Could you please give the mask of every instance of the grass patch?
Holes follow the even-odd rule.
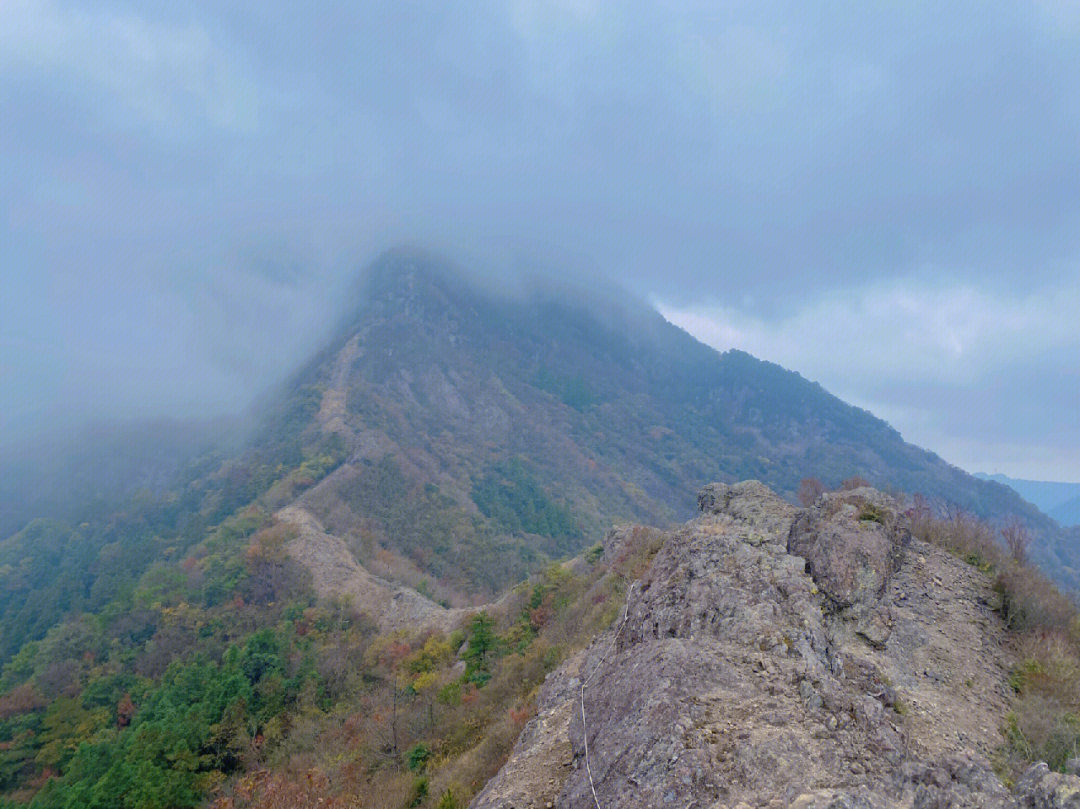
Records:
[[[872,522],[883,525],[885,524],[885,518],[883,513],[878,507],[872,504],[865,504],[857,517],[860,522]]]

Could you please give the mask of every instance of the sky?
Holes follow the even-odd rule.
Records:
[[[211,415],[238,411],[320,344],[358,267],[397,242],[429,244],[499,271],[522,261],[617,281],[655,304],[667,317],[718,349],[737,347],[790,368],[893,423],[906,438],[965,468],[1035,479],[1080,480],[1080,5],[1068,0],[1005,2],[593,2],[586,0],[295,4],[277,0],[149,3],[0,0],[0,441],[84,418]]]

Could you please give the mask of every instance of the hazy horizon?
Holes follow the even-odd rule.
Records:
[[[1080,324],[1080,108],[1080,10],[1062,1],[837,10],[825,4],[503,3],[371,3],[327,9],[316,17],[288,5],[187,2],[149,11],[138,4],[8,0],[0,17],[0,443],[85,420],[236,414],[319,346],[340,313],[353,277],[378,252],[401,242],[425,244],[494,273],[543,268],[582,283],[601,276],[650,301],[670,320],[719,350],[736,347],[789,368],[890,422],[910,441],[965,469],[1039,480],[1080,480]]]

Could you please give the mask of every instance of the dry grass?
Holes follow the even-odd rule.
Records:
[[[520,588],[494,611],[500,646],[490,665],[490,678],[480,687],[463,676],[455,654],[465,637],[461,632],[445,639],[447,654],[421,687],[408,661],[418,659],[427,638],[396,634],[374,638],[365,650],[345,648],[331,662],[352,661],[335,685],[334,706],[325,713],[315,700],[295,714],[291,726],[268,738],[252,766],[254,773],[225,786],[215,807],[222,809],[253,809],[264,806],[298,806],[429,807],[464,806],[504,764],[525,723],[535,714],[539,690],[547,673],[611,624],[621,609],[628,581],[642,574],[662,544],[663,534],[653,529],[633,527],[620,529],[614,558],[604,560],[598,548],[573,564],[552,566]],[[408,771],[408,750],[422,743],[432,752],[421,772]]]
[[[1005,719],[1002,769],[1006,777],[1013,777],[1032,761],[1046,761],[1052,769],[1063,770],[1067,761],[1080,754],[1080,614],[1075,603],[1058,589],[1045,575],[1025,562],[1029,540],[1015,523],[1008,523],[1000,533],[971,515],[958,511],[935,517],[924,501],[917,500],[910,512],[914,536],[945,548],[992,577],[1000,599],[999,612],[1016,636],[1020,662],[1009,680],[1017,695],[1015,710]]]

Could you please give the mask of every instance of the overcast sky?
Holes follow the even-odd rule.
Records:
[[[360,2],[340,8],[275,0],[149,3],[0,0],[0,435],[8,437],[78,416],[216,413],[236,410],[319,342],[356,267],[399,240],[435,244],[498,266],[516,256],[609,275],[656,303],[669,318],[718,348],[739,347],[793,369],[892,422],[905,437],[966,468],[1036,478],[1080,480],[1080,9],[1073,0],[926,3],[614,2]]]

